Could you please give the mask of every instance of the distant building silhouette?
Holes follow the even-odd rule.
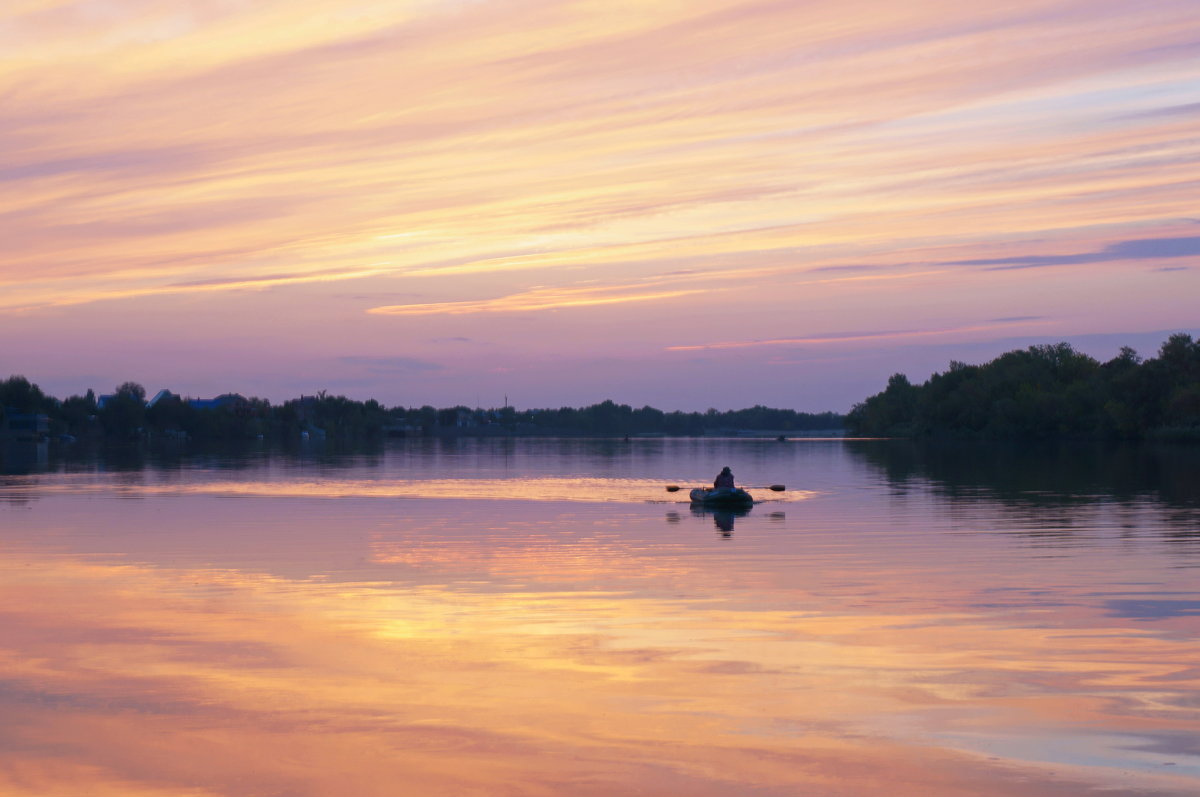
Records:
[[[166,400],[176,400],[180,397],[167,389],[162,389],[146,402],[146,407],[148,408],[153,407],[160,402]]]
[[[0,420],[0,438],[19,440],[42,440],[49,434],[49,416],[41,413],[28,413],[18,412],[12,408],[6,408]]]
[[[230,393],[221,395],[211,399],[187,399],[186,403],[194,409],[203,410],[219,409],[223,408],[240,409],[248,406],[249,402],[245,397],[235,393]]]

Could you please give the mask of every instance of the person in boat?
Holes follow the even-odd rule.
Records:
[[[723,468],[714,481],[713,486],[714,489],[736,489],[735,480],[730,468],[727,466]]]

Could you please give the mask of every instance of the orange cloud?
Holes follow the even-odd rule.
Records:
[[[332,270],[306,274],[272,274],[242,278],[228,278],[216,277],[210,280],[196,282],[110,289],[89,289],[76,293],[69,290],[60,291],[54,298],[45,297],[37,304],[20,304],[25,300],[20,293],[8,300],[14,303],[6,306],[0,299],[0,311],[24,312],[45,307],[59,307],[122,299],[185,294],[201,294],[230,291],[261,290],[282,286],[334,282],[370,277],[388,273],[391,268],[365,267],[357,269]]]
[[[455,315],[481,313],[523,312],[653,301],[678,298],[703,292],[703,289],[641,290],[628,286],[611,286],[596,288],[539,288],[490,300],[449,302],[383,306],[369,309],[368,313],[384,315],[431,315],[440,314]]]

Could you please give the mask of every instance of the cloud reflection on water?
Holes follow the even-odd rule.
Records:
[[[515,445],[464,443],[397,447],[378,460],[262,460],[230,470],[196,461],[176,467],[62,472],[7,477],[0,491],[34,500],[0,506],[0,793],[16,795],[239,795],[246,794],[683,795],[1081,795],[1096,786],[1117,794],[1184,795],[1196,789],[1200,636],[1194,606],[1195,546],[1162,542],[1191,511],[1185,493],[1097,488],[1096,475],[1141,472],[1103,460],[1056,482],[1010,472],[1002,455],[952,479],[956,458],[898,459],[856,443],[662,442],[644,447],[529,441]],[[656,475],[681,483],[708,460],[805,488],[791,503],[757,506],[725,537],[713,516],[671,501]],[[423,486],[422,500],[388,500],[400,483]]]
[[[401,516],[376,499],[231,499],[208,495],[150,495],[133,510],[162,523],[153,535],[123,502],[80,495],[45,498],[48,525],[7,537],[0,551],[3,683],[0,689],[0,790],[15,795],[64,793],[172,795],[273,793],[386,795],[406,793],[726,795],[756,789],[764,794],[1079,795],[1091,784],[1148,794],[1186,794],[1200,776],[1193,754],[1168,741],[1197,726],[1188,698],[1200,684],[1194,616],[1178,612],[1147,627],[1108,611],[1115,551],[1102,548],[1051,563],[997,538],[967,541],[910,532],[874,535],[869,546],[847,544],[839,506],[806,503],[803,523],[749,514],[732,540],[717,540],[705,515],[664,524],[661,509],[510,502],[407,502]],[[1121,556],[1120,580],[1158,578],[1154,553]],[[309,556],[309,572],[273,573],[258,564]],[[161,534],[189,540],[162,549]]]

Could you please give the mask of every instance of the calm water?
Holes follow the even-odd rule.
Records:
[[[582,440],[415,441],[357,454],[300,451],[149,457],[131,454],[61,461],[48,451],[6,449],[0,479],[0,794],[7,795],[832,795],[1195,795],[1200,787],[1200,450],[1163,448],[914,446],[880,441]],[[701,484],[727,463],[747,486],[786,483],[741,516],[696,512],[663,486]]]

